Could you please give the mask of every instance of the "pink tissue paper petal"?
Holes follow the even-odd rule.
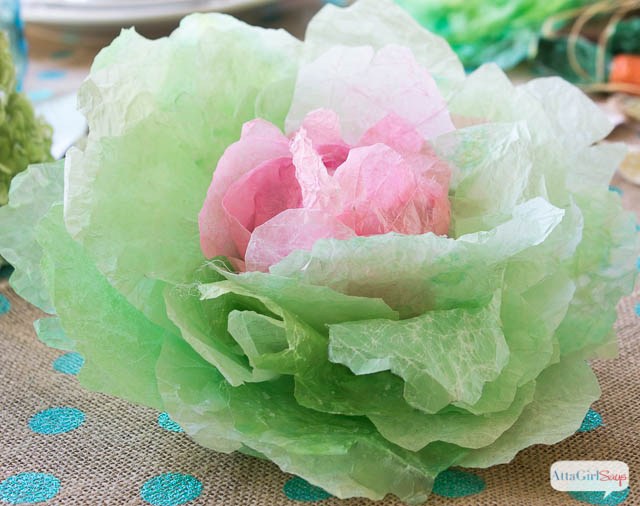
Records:
[[[333,110],[339,116],[344,140],[354,145],[370,127],[391,113],[406,119],[426,140],[454,130],[445,102],[428,70],[418,63],[409,49],[394,45],[388,45],[376,52],[372,47],[334,47],[314,61],[303,65],[299,72],[291,108],[286,123],[287,132],[293,132],[300,128],[306,115],[313,110],[323,107]]]
[[[355,231],[357,235],[368,235],[381,234],[392,231],[403,232],[407,229],[416,229],[401,219],[403,213],[411,199],[415,197],[417,181],[414,173],[406,164],[400,154],[383,144],[378,144],[371,146],[352,149],[346,161],[336,172],[334,178],[340,185],[344,199],[343,211],[338,218]]]
[[[333,175],[336,169],[345,161],[349,153],[350,147],[346,145],[328,144],[320,145],[316,150],[320,156],[323,163],[324,164],[329,175]]]
[[[332,175],[336,168],[346,160],[350,148],[351,147],[342,140],[339,116],[333,111],[325,109],[318,109],[309,113],[304,119],[302,123],[302,127],[311,141],[314,149],[318,152],[329,174]]]
[[[317,109],[306,115],[301,126],[305,130],[313,145],[317,150],[320,145],[329,144],[346,145],[342,138],[339,116],[334,111],[326,109]]]
[[[301,189],[303,206],[310,209],[315,208],[329,211],[340,207],[341,198],[339,185],[329,174],[323,162],[322,158],[314,148],[304,128],[300,128],[292,140],[290,149],[295,167],[295,174]]]
[[[238,252],[226,226],[220,226],[226,221],[222,203],[223,196],[234,181],[263,162],[276,158],[284,157],[289,155],[289,141],[275,125],[261,119],[257,119],[247,123],[243,126],[240,140],[228,147],[220,159],[213,175],[212,181],[198,218],[199,224],[201,248],[207,258],[219,255],[238,257]]]
[[[295,168],[290,157],[272,159],[262,163],[232,184],[223,198],[222,204],[231,236],[240,255],[244,256],[249,240],[251,232],[256,228],[286,209],[302,207],[302,196],[300,188],[295,176]]]
[[[267,272],[269,267],[280,261],[295,250],[310,250],[317,240],[326,238],[347,239],[353,238],[356,234],[348,227],[332,216],[320,210],[303,208],[286,210],[255,229],[251,237],[246,253],[245,259],[247,271],[260,271]]]
[[[408,121],[394,113],[390,113],[366,131],[358,143],[358,146],[368,146],[379,143],[384,144],[403,154],[416,153],[420,152],[425,143],[425,140],[415,127]]]
[[[451,168],[435,154],[429,143],[425,140],[411,124],[404,119],[394,114],[390,114],[369,129],[362,137],[358,143],[358,147],[367,146],[379,143],[385,144],[401,154],[416,173],[438,182],[438,183],[447,189],[450,182]]]

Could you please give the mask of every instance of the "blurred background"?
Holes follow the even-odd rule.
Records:
[[[621,177],[640,185],[640,0],[395,0],[421,24],[446,38],[470,71],[485,63],[492,62],[504,68],[516,83],[540,76],[558,75],[579,85],[605,109],[616,126],[611,138],[626,141],[630,146],[630,154],[620,171]],[[75,111],[76,91],[84,78],[96,53],[113,39],[122,28],[135,26],[137,31],[151,38],[167,35],[187,13],[217,11],[230,13],[252,24],[285,29],[302,39],[309,19],[327,2],[346,7],[351,0],[0,0],[0,27],[8,36],[18,75],[18,85],[33,103],[38,114],[43,115],[54,127],[53,156],[60,157],[86,130],[82,116]]]

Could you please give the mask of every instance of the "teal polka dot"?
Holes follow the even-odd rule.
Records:
[[[72,45],[77,43],[80,42],[80,36],[77,34],[73,32],[66,32],[62,34],[62,41],[63,43]]]
[[[582,502],[594,505],[616,506],[624,502],[629,494],[629,488],[625,489],[625,490],[613,492],[606,497],[604,492],[585,491],[569,492],[569,495],[575,499]]]
[[[603,425],[603,421],[601,415],[593,409],[589,409],[578,431],[579,432],[586,432],[594,430]]]
[[[640,269],[640,256],[636,261],[636,266],[639,271]]]
[[[51,69],[53,70],[45,70],[38,73],[37,77],[42,80],[54,80],[63,78],[66,74],[66,72],[61,70]]]
[[[635,312],[637,316],[640,316],[640,303],[636,303],[635,308]]]
[[[53,475],[42,473],[25,472],[11,476],[0,483],[0,501],[15,505],[24,504],[32,504],[46,501],[54,497],[59,492],[60,486],[60,481]]]
[[[61,49],[63,50],[58,50],[51,53],[51,55],[50,55],[52,59],[65,59],[70,57],[73,53],[73,51],[69,49]]]
[[[28,93],[28,98],[33,102],[40,102],[48,99],[54,96],[53,90],[46,88],[34,90]]]
[[[640,224],[636,224],[636,231],[639,232],[640,232]]]
[[[616,193],[620,195],[623,195],[623,190],[620,188],[616,186],[610,185],[609,187],[609,191]]]
[[[468,496],[482,492],[485,488],[485,483],[482,478],[474,474],[468,472],[452,469],[441,472],[436,478],[433,487],[433,493],[440,496],[452,498]]]
[[[180,425],[171,419],[168,413],[164,412],[160,413],[157,419],[157,422],[160,427],[171,432],[175,432],[179,433],[184,432]]]
[[[84,358],[79,353],[71,352],[62,355],[56,359],[53,363],[53,369],[64,374],[77,375],[82,367],[84,363]]]
[[[141,489],[140,494],[143,500],[154,506],[176,506],[184,504],[199,497],[202,491],[202,483],[192,475],[176,473],[166,473],[157,476],[145,482]]]
[[[0,294],[0,315],[7,314],[10,310],[10,303],[9,301],[4,295]]]
[[[329,493],[319,487],[312,485],[302,478],[296,476],[286,482],[283,488],[284,493],[289,499],[297,501],[310,502],[319,501],[333,497]]]
[[[68,432],[77,428],[84,422],[85,416],[83,412],[75,408],[63,407],[56,407],[41,411],[29,419],[29,426],[31,430],[39,434],[52,435],[64,433]]]

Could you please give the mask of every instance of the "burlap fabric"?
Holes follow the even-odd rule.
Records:
[[[0,318],[0,481],[14,474],[27,471],[51,473],[60,479],[62,489],[47,505],[143,505],[139,490],[144,482],[160,473],[173,472],[190,474],[202,481],[203,489],[199,498],[188,503],[194,505],[255,506],[283,506],[301,504],[287,498],[282,487],[290,477],[272,464],[239,454],[224,455],[198,447],[186,434],[169,432],[157,426],[157,412],[104,395],[83,391],[75,377],[54,371],[51,364],[60,353],[37,342],[32,323],[40,313],[18,297],[5,285],[0,290],[11,300],[12,310]],[[602,386],[602,398],[593,406],[604,418],[604,426],[591,432],[579,433],[557,445],[532,447],[520,453],[511,464],[475,471],[486,480],[486,488],[481,494],[454,499],[433,496],[428,504],[466,506],[545,506],[581,504],[565,493],[554,491],[549,484],[549,467],[554,461],[569,459],[623,460],[629,464],[631,472],[631,492],[624,504],[640,504],[640,494],[633,491],[640,464],[640,320],[634,311],[640,292],[620,302],[617,329],[620,339],[620,357],[616,360],[594,362],[594,368]],[[32,432],[28,425],[29,418],[39,411],[54,406],[73,406],[85,412],[86,420],[77,430],[57,435],[43,435]],[[640,211],[640,189],[614,180],[624,191],[625,206]],[[341,501],[332,498],[322,501],[323,506],[361,506],[374,504],[366,500]],[[381,504],[389,506],[402,504],[390,497]]]

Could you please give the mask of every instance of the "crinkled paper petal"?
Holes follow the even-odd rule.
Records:
[[[573,434],[579,427],[590,406],[601,395],[596,377],[588,364],[579,358],[568,358],[548,368],[536,379],[536,392],[533,402],[527,406],[518,421],[493,444],[473,451],[461,460],[461,465],[468,467],[485,467],[509,462],[520,449],[535,444],[553,444]]]
[[[45,286],[40,263],[43,252],[37,241],[36,225],[47,213],[52,205],[62,201],[63,193],[63,170],[62,161],[49,164],[34,165],[14,178],[10,189],[10,204],[0,207],[0,255],[13,265],[16,269],[11,278],[12,287],[20,295],[47,313],[55,314],[55,309]]]
[[[371,420],[383,436],[390,441],[404,448],[414,451],[418,451],[434,441],[442,441],[458,445],[467,448],[482,448],[494,442],[518,420],[526,406],[532,401],[536,383],[530,382],[518,390],[515,399],[507,409],[478,416],[472,413],[460,410],[445,410],[441,413],[427,414],[418,410],[398,405],[383,414],[372,414],[368,415]]]
[[[223,255],[241,258],[246,251],[237,248],[238,240],[231,235],[228,227],[219,225],[228,219],[223,203],[224,197],[235,182],[263,164],[275,159],[282,159],[289,156],[289,148],[288,141],[277,127],[263,120],[257,119],[243,125],[240,139],[229,146],[222,155],[214,172],[213,179],[198,218],[202,251],[208,257]],[[241,203],[246,204],[246,200]]]
[[[159,383],[165,405],[175,419],[196,441],[204,446],[224,451],[246,447],[270,459],[286,471],[291,471],[341,498],[357,495],[381,500],[387,493],[393,493],[409,504],[421,504],[429,495],[435,476],[468,451],[446,443],[436,443],[419,452],[409,452],[387,442],[366,419],[345,417],[322,413],[302,407],[294,401],[292,381],[285,377],[272,382],[231,387],[215,369],[199,357],[183,341],[167,340],[158,365]]]
[[[326,325],[341,322],[365,320],[380,318],[387,320],[398,320],[398,313],[390,308],[382,299],[376,298],[349,296],[333,290],[328,287],[308,284],[294,279],[258,272],[248,272],[236,274],[223,270],[218,271],[229,280],[232,285],[229,291],[256,297],[263,297],[274,302],[284,309],[299,316],[306,322],[320,330],[325,329]],[[220,283],[200,285],[200,290],[204,298],[214,297],[219,293]]]
[[[386,370],[390,370],[405,380],[405,398],[411,405],[429,413],[435,413],[453,402],[459,401],[474,404],[480,397],[484,384],[496,378],[506,363],[509,352],[500,324],[500,299],[498,295],[484,308],[431,311],[417,317],[396,322],[381,320],[344,323],[330,326],[329,360],[348,366],[355,374],[363,375]]]
[[[248,382],[256,382],[268,380],[274,377],[273,373],[253,369],[237,342],[228,333],[228,314],[237,309],[252,309],[263,312],[267,309],[257,301],[232,294],[228,294],[208,300],[201,300],[199,291],[194,287],[177,287],[164,292],[169,317],[178,327],[184,340],[205,360],[214,366],[233,387]]]
[[[455,240],[430,234],[415,236],[388,234],[340,241],[331,239],[317,241],[311,251],[297,251],[270,268],[270,273],[294,278],[308,283],[329,286],[346,294],[381,298],[404,316],[420,314],[428,309],[447,308],[479,300],[488,301],[495,289],[493,273],[500,264],[519,252],[543,242],[562,219],[564,212],[538,197],[516,207],[511,219],[490,231],[466,235]]]
[[[430,231],[440,235],[446,234],[449,227],[449,201],[445,186],[436,181],[440,175],[438,159],[434,156],[404,157],[390,147],[380,144],[370,146],[355,148],[351,150],[347,159],[335,172],[333,179],[340,187],[340,195],[342,208],[338,218],[355,231],[358,236],[365,236],[395,232],[418,235]],[[435,168],[435,177],[430,177],[430,168]]]
[[[108,393],[134,402],[161,409],[162,403],[158,394],[155,366],[164,339],[168,336],[168,332],[150,321],[111,286],[78,244],[70,238],[64,227],[62,205],[55,205],[37,227],[38,241],[44,252],[43,263],[46,283],[63,327],[70,341],[74,343],[74,349],[84,357],[85,365],[78,376],[80,381],[87,389]]]
[[[307,61],[313,60],[330,48],[336,46],[355,46],[370,45],[377,50],[389,44],[397,44],[410,48],[419,63],[432,74],[445,97],[464,80],[464,70],[458,58],[444,39],[439,36],[425,30],[409,15],[391,0],[361,0],[346,8],[338,8],[333,5],[327,5],[310,21],[305,35],[304,58]]]
[[[301,207],[302,196],[299,183],[295,176],[295,169],[289,157],[272,159],[262,163],[239,179],[229,188],[222,200],[222,206],[224,210],[224,217],[222,221],[218,221],[215,229],[220,230],[223,235],[227,236],[226,241],[235,243],[238,256],[244,259],[252,231],[256,228],[287,209]],[[225,249],[216,247],[215,251],[219,252]],[[228,235],[226,231],[225,221],[228,226]]]
[[[409,49],[390,44],[377,51],[370,47],[338,47],[330,49],[316,60],[301,65],[291,107],[287,116],[286,127],[287,132],[294,132],[300,127],[306,114],[318,108],[329,108],[340,116],[343,138],[349,143],[354,144],[373,125],[392,112],[407,120],[427,139],[454,130],[445,102],[432,77],[416,60]]]
[[[90,256],[116,289],[153,320],[172,332],[176,329],[166,317],[162,292],[165,284],[188,282],[192,273],[205,260],[199,246],[197,217],[219,158],[225,149],[238,139],[242,124],[255,118],[257,97],[261,89],[272,83],[295,79],[301,43],[285,32],[252,27],[229,16],[196,14],[185,18],[171,37],[150,41],[129,30],[124,31],[111,45],[100,53],[79,93],[80,109],[87,115],[90,131],[85,150],[71,150],[65,165],[65,222],[71,235],[83,245]],[[281,115],[273,113],[277,117],[263,119],[278,121]]]
[[[299,208],[286,210],[276,216],[254,230],[248,245],[245,260],[248,271],[267,271],[271,265],[275,264],[295,250],[309,250],[320,239],[332,238],[343,240],[355,237],[355,232],[333,216],[320,210],[314,209]]]

